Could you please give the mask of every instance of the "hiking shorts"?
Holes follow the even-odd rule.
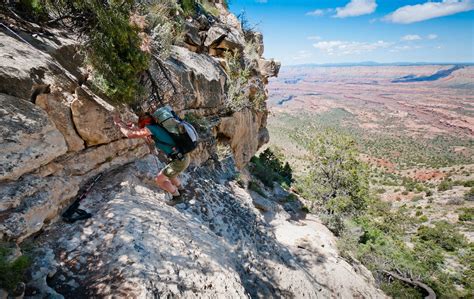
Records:
[[[172,160],[169,164],[167,164],[163,170],[163,174],[169,178],[174,178],[176,177],[185,170],[189,166],[190,162],[190,158],[188,154],[185,154],[183,158],[181,160],[179,159]]]

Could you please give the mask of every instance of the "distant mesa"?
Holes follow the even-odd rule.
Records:
[[[295,97],[292,95],[289,96],[284,98],[278,101],[277,104],[281,106],[282,105],[286,102],[290,101]]]
[[[431,81],[435,81],[439,79],[447,77],[453,73],[455,71],[464,68],[464,66],[462,65],[456,65],[448,69],[440,70],[435,73],[431,75],[425,76],[419,76],[413,75],[413,74],[397,78],[397,79],[390,81],[393,83],[399,83],[416,82]]]
[[[285,79],[284,82],[286,84],[296,84],[302,80],[302,78],[296,78],[294,79]]]

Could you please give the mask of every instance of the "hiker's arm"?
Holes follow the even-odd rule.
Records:
[[[121,133],[127,137],[128,138],[144,138],[152,135],[152,133],[148,130],[150,129],[144,128],[140,129],[130,128],[121,121],[119,117],[114,117],[114,122],[116,126],[120,128]]]
[[[119,126],[120,131],[128,138],[144,138],[152,135],[148,128],[137,129],[134,129],[128,128],[121,126]]]

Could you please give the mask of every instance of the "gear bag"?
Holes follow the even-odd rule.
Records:
[[[172,109],[169,105],[167,105],[156,110],[152,115],[158,125],[168,132],[175,144],[179,153],[184,154],[188,153],[194,150],[197,146],[198,139],[198,135],[194,127],[189,123],[181,119]]]

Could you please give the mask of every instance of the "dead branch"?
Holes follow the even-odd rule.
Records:
[[[414,280],[409,278],[404,277],[393,272],[384,270],[383,273],[387,275],[397,279],[401,281],[412,285],[416,287],[418,287],[422,289],[428,294],[425,298],[426,299],[436,299],[437,297],[433,289],[424,283],[418,280]]]
[[[172,80],[167,72],[167,70],[165,66],[164,66],[162,62],[156,55],[152,55],[153,59],[154,58],[158,65],[165,78],[166,78],[172,87],[174,91],[175,95],[176,94],[178,93],[177,89]]]

